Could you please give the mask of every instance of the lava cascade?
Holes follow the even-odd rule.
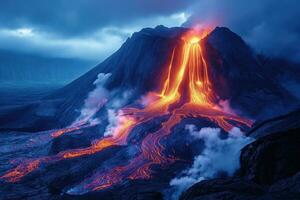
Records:
[[[165,148],[162,142],[165,139],[172,133],[172,128],[183,119],[192,117],[197,118],[205,118],[213,122],[227,132],[231,130],[234,126],[252,126],[252,121],[238,116],[233,113],[223,111],[216,103],[216,95],[213,90],[209,74],[208,62],[204,55],[204,49],[200,43],[207,33],[198,34],[188,33],[182,37],[182,46],[178,46],[173,49],[169,65],[166,70],[165,79],[159,91],[147,94],[154,100],[141,109],[129,107],[122,109],[122,123],[115,129],[115,133],[111,136],[106,136],[94,143],[89,147],[64,151],[52,156],[44,157],[24,162],[6,173],[1,178],[9,182],[15,182],[39,167],[42,163],[47,164],[54,163],[63,159],[70,159],[82,156],[93,154],[115,145],[127,145],[127,138],[133,128],[141,124],[162,116],[168,117],[161,125],[160,129],[152,133],[148,133],[139,145],[139,153],[126,164],[121,166],[116,166],[107,171],[95,174],[70,190],[69,193],[76,194],[81,194],[92,191],[108,188],[125,180],[132,179],[150,179],[152,172],[151,167],[155,165],[165,166],[176,161],[176,157],[165,155]],[[79,129],[77,127],[60,130],[54,133],[52,137],[58,137],[66,132]]]

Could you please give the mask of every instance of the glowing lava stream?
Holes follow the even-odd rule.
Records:
[[[122,109],[124,122],[115,130],[114,136],[104,137],[89,147],[61,152],[56,155],[27,161],[4,174],[1,178],[9,182],[15,182],[21,180],[21,178],[39,167],[43,163],[52,163],[64,159],[68,159],[93,154],[109,147],[116,145],[126,145],[128,136],[133,128],[140,124],[151,120],[161,116],[168,116],[169,118],[161,124],[161,128],[157,131],[149,134],[141,142],[138,155],[131,160],[125,166],[116,166],[110,170],[98,173],[82,182],[82,183],[67,192],[74,194],[82,194],[91,191],[107,188],[127,179],[146,179],[151,177],[151,167],[154,165],[164,166],[175,161],[177,158],[164,156],[164,146],[160,143],[164,139],[172,132],[172,128],[184,118],[193,117],[205,118],[215,123],[227,132],[233,128],[233,123],[236,126],[251,126],[253,121],[242,118],[232,113],[228,113],[223,111],[214,103],[215,97],[209,77],[208,65],[199,42],[204,37],[187,36],[183,43],[183,47],[174,49],[168,69],[166,79],[159,93],[150,93],[148,95],[158,97],[154,101],[142,109],[132,108],[126,108]],[[182,52],[177,52],[177,49],[182,49]]]

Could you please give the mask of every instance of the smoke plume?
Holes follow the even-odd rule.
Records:
[[[115,91],[118,95],[115,96],[106,104],[107,110],[108,124],[104,133],[104,136],[114,136],[113,134],[115,133],[116,128],[121,126],[125,123],[127,119],[123,115],[123,113],[121,109],[123,107],[127,104],[130,98],[132,97],[133,91],[129,90],[123,92]]]
[[[122,127],[123,124],[127,122],[127,118],[123,116],[123,112],[121,110],[117,111],[113,109],[108,109],[108,121],[109,123],[104,133],[104,136],[110,136],[114,137],[114,134],[118,132],[115,130],[119,127]]]
[[[229,133],[227,139],[221,139],[220,135],[222,130],[219,128],[209,128],[211,127],[201,128],[199,132],[194,125],[187,125],[186,127],[194,138],[200,139],[204,141],[205,148],[200,155],[196,156],[194,160],[193,165],[188,169],[182,172],[181,176],[175,178],[171,180],[170,185],[174,187],[173,199],[177,199],[182,192],[195,183],[206,179],[210,179],[216,177],[220,172],[225,173],[229,176],[232,176],[236,170],[240,167],[239,162],[240,150],[254,139],[247,137],[245,137],[238,127],[233,128]]]
[[[80,115],[76,120],[71,126],[75,126],[82,125],[87,123],[91,124],[95,124],[99,123],[98,119],[94,119],[94,116],[99,109],[107,102],[109,96],[109,92],[107,90],[104,86],[106,82],[109,78],[112,75],[109,73],[105,74],[103,73],[99,73],[97,79],[92,83],[96,86],[94,90],[89,93],[84,103],[84,105],[80,112]]]

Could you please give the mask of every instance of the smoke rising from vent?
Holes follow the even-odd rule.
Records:
[[[239,162],[240,150],[246,145],[253,141],[253,138],[245,137],[239,128],[235,127],[230,131],[226,139],[221,139],[220,135],[222,130],[219,128],[209,128],[211,127],[201,128],[199,132],[194,125],[187,125],[186,128],[194,138],[200,139],[204,141],[205,148],[201,154],[195,157],[193,164],[190,168],[182,172],[182,175],[171,180],[170,185],[174,187],[175,191],[173,195],[173,199],[177,199],[180,194],[189,187],[194,184],[203,180],[212,178],[217,177],[219,173],[225,173],[229,176],[232,176],[236,170],[240,167]]]
[[[115,96],[111,101],[107,102],[107,106],[106,104],[107,110],[107,116],[109,124],[108,124],[104,133],[104,136],[115,136],[113,135],[116,131],[116,128],[122,126],[124,122],[125,124],[126,122],[126,117],[123,116],[124,113],[122,112],[121,108],[125,106],[128,102],[133,93],[133,91],[123,91],[120,96]],[[118,93],[119,93],[119,91],[115,91]]]
[[[112,109],[108,109],[108,119],[109,123],[105,131],[104,136],[110,136],[114,137],[114,133],[117,133],[116,129],[126,123],[127,118],[123,116],[122,117],[123,113],[121,110],[117,111]]]
[[[93,118],[96,113],[107,101],[109,96],[109,92],[107,90],[104,86],[106,82],[109,78],[112,75],[109,73],[105,74],[103,73],[99,73],[97,77],[93,84],[96,86],[94,90],[89,93],[87,99],[85,100],[84,105],[80,112],[80,115],[76,120],[71,126],[76,126],[81,125],[87,123],[91,124],[95,124],[99,123],[98,119]]]

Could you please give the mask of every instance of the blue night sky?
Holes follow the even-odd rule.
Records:
[[[228,27],[240,35],[253,47],[259,52],[263,52],[270,55],[288,56],[295,59],[300,57],[300,22],[300,8],[298,0],[255,0],[249,1],[231,0],[125,0],[31,0],[0,0],[0,49],[53,57],[77,58],[91,60],[102,60],[114,51],[134,32],[146,27],[154,27],[161,24],[167,26],[189,26],[211,24]]]

